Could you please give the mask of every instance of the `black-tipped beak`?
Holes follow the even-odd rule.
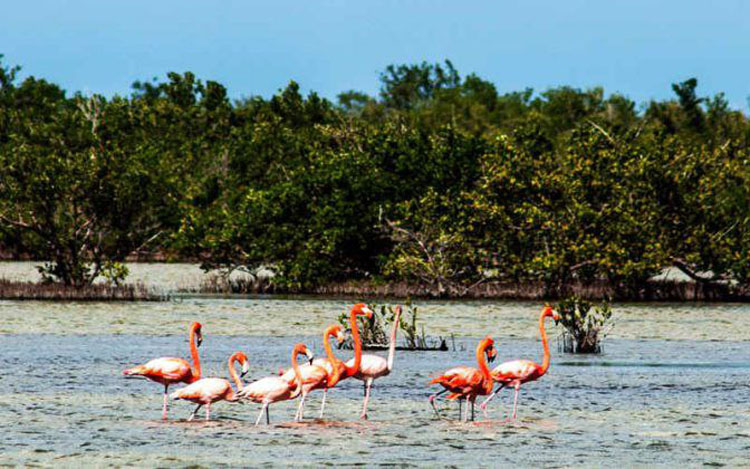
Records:
[[[240,377],[244,377],[248,372],[249,371],[241,371],[240,376]]]
[[[309,364],[312,365],[314,360],[314,355],[312,354],[308,356],[309,360]]]

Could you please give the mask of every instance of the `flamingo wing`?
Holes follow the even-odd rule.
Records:
[[[363,380],[367,378],[372,378],[374,379],[388,374],[387,361],[386,359],[377,355],[369,354],[364,354],[361,358],[361,363],[360,368],[357,373],[353,376],[357,379]],[[351,368],[354,364],[354,359],[350,359],[345,365]]]
[[[339,371],[331,362],[328,358],[317,358],[313,360],[312,365],[320,367],[324,369],[330,375],[332,376]]]
[[[170,357],[164,357],[151,360],[144,365],[140,365],[124,371],[123,373],[127,375],[140,375],[159,382],[166,383],[170,382],[187,381],[192,377],[192,370],[189,363],[185,359]]]
[[[328,377],[328,373],[325,368],[314,364],[312,365],[306,364],[299,367],[303,386],[307,386],[325,383]],[[290,368],[283,373],[280,377],[289,384],[292,388],[296,388],[296,377],[293,369]]]
[[[215,402],[224,399],[232,390],[231,386],[228,380],[219,378],[204,378],[174,392],[170,396],[171,399],[181,399],[199,403],[204,403]]]
[[[464,366],[460,366],[447,370],[441,375],[430,381],[430,384],[439,384],[448,389],[454,393],[462,394],[473,388],[481,385],[484,378],[478,369]]]
[[[239,397],[251,400],[258,403],[266,401],[271,402],[288,399],[291,394],[291,389],[288,382],[280,377],[274,376],[263,378],[248,385],[238,394]]]
[[[526,382],[534,379],[538,376],[539,370],[539,365],[529,360],[514,360],[512,361],[504,362],[493,369],[491,373],[494,380],[499,382],[510,383],[515,381]]]

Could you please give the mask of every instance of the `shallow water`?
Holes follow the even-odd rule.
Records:
[[[750,448],[750,304],[615,304],[616,323],[606,340],[604,354],[593,357],[566,355],[557,350],[555,338],[559,331],[548,321],[553,357],[549,374],[522,389],[518,423],[511,425],[501,423],[499,399],[492,403],[488,420],[478,413],[476,423],[458,424],[454,405],[443,404],[445,421],[436,419],[427,403],[429,376],[457,364],[473,365],[473,350],[479,338],[489,333],[496,339],[500,360],[523,357],[541,361],[537,324],[540,304],[520,302],[420,302],[421,317],[430,335],[455,335],[456,349],[448,352],[398,352],[392,375],[375,382],[368,422],[357,419],[362,397],[361,382],[346,380],[330,393],[325,420],[316,419],[321,394],[312,394],[303,424],[291,424],[296,402],[271,406],[272,426],[253,427],[259,405],[218,403],[212,409],[213,422],[184,422],[194,406],[184,402],[170,403],[170,422],[160,422],[161,387],[154,383],[121,377],[122,369],[158,356],[188,356],[186,328],[193,319],[203,323],[204,343],[200,350],[205,376],[226,376],[226,357],[238,348],[248,353],[252,364],[248,382],[288,365],[291,346],[301,340],[322,354],[320,332],[351,305],[342,300],[271,299],[189,297],[165,303],[69,303],[0,301],[0,465],[133,465],[137,466],[378,464],[439,465],[606,466],[747,465]],[[176,270],[161,278],[145,268],[146,277],[168,286],[192,275]],[[512,392],[504,393],[506,408],[512,401]],[[351,352],[338,352],[345,359]]]

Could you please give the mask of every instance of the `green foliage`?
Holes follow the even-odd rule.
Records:
[[[559,303],[555,309],[561,315],[560,322],[566,330],[563,336],[564,352],[569,353],[601,353],[601,342],[606,335],[605,326],[611,326],[611,307],[606,300],[597,305],[577,297],[568,297]]]
[[[369,319],[363,316],[357,318],[358,324],[359,332],[363,346],[385,346],[389,345],[390,329],[392,326],[395,315],[393,307],[384,305],[379,306],[374,305],[368,305],[373,312],[373,316]],[[338,322],[344,327],[348,334],[351,334],[350,314],[345,312],[338,317]],[[354,344],[348,343],[343,345],[348,348],[352,348]]]
[[[369,305],[374,314],[372,320],[364,317],[358,317],[358,325],[361,338],[364,348],[384,348],[390,345],[390,336],[395,318],[395,311],[393,306],[387,305]],[[431,349],[447,350],[447,345],[443,339],[439,337],[439,342],[426,336],[424,324],[418,324],[418,308],[409,301],[404,305],[399,322],[399,332],[404,338],[405,348],[418,350]],[[349,334],[351,334],[350,315],[343,312],[338,318],[339,322]],[[352,349],[353,345],[350,339],[341,346]]]
[[[168,73],[165,80],[137,81],[130,97],[69,96],[55,84],[32,77],[17,81],[18,67],[0,66],[0,251],[49,262],[41,268],[46,279],[81,286],[104,274],[117,284],[127,273],[116,267],[134,252],[157,251],[171,258],[200,259],[205,269],[273,269],[273,287],[284,291],[307,290],[324,283],[359,279],[415,281],[435,295],[462,295],[486,281],[542,282],[549,294],[566,296],[572,285],[605,280],[624,296],[639,296],[645,281],[666,267],[677,266],[699,282],[750,290],[750,123],[744,113],[730,109],[724,95],[700,96],[695,78],[673,85],[676,99],[650,103],[641,116],[627,96],[563,86],[535,92],[530,89],[500,94],[496,85],[474,74],[461,76],[448,60],[441,64],[391,65],[380,76],[381,89],[378,97],[351,90],[340,94],[336,105],[312,92],[304,97],[294,81],[270,98],[252,97],[231,103],[223,85],[188,73]]]
[[[121,286],[123,282],[130,272],[126,265],[120,262],[106,261],[101,270],[101,274],[109,285]]]

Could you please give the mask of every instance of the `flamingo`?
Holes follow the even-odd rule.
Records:
[[[390,345],[387,360],[379,356],[371,354],[366,354],[361,356],[361,365],[357,367],[356,358],[347,362],[346,365],[349,369],[358,369],[352,376],[356,379],[363,381],[365,394],[362,411],[360,418],[367,419],[367,409],[371,391],[372,384],[375,379],[389,375],[393,367],[396,341],[396,334],[398,327],[402,310],[400,306],[395,306],[395,315],[390,340]],[[354,315],[351,322],[355,322]],[[358,346],[355,339],[355,347]],[[355,330],[353,325],[353,336]],[[358,333],[356,338],[359,339]]]
[[[238,399],[229,381],[222,378],[203,378],[189,385],[174,392],[170,396],[171,399],[180,399],[190,401],[198,404],[187,420],[192,421],[201,407],[206,404],[206,421],[210,420],[210,412],[211,404],[218,401],[224,400],[235,403]],[[243,352],[239,351],[231,355],[228,360],[229,375],[235,383],[239,393],[243,388],[243,384],[240,377],[245,375],[249,370],[249,363],[246,356]],[[237,360],[242,366],[242,370],[241,375],[237,375],[234,364]]]
[[[362,359],[362,344],[357,321],[357,315],[364,315],[370,320],[373,316],[373,310],[361,303],[353,306],[350,312],[350,324],[354,350],[354,357],[345,364],[345,372],[339,377],[339,381],[354,376],[360,370]]]
[[[197,347],[202,344],[201,324],[197,322],[193,322],[190,327],[189,336],[191,354],[194,365],[194,371],[188,362],[182,358],[164,357],[151,360],[143,365],[139,365],[129,369],[124,370],[123,374],[127,376],[143,376],[148,379],[164,385],[164,393],[162,419],[167,420],[167,408],[168,388],[170,384],[181,382],[190,384],[200,379],[201,372],[198,352]]]
[[[556,321],[560,321],[560,315],[549,306],[546,306],[542,312],[539,319],[539,327],[544,354],[543,363],[539,365],[529,360],[518,360],[508,361],[500,364],[491,371],[493,380],[499,383],[498,387],[480,406],[483,411],[486,412],[486,406],[495,396],[501,389],[507,386],[513,386],[515,390],[512,418],[514,421],[517,416],[517,403],[521,385],[524,383],[537,380],[547,372],[550,365],[550,355],[544,323],[546,317],[551,317]]]
[[[328,389],[334,387],[339,380],[339,377],[347,370],[342,361],[337,359],[332,350],[329,339],[330,336],[335,336],[340,344],[344,339],[340,325],[332,325],[325,330],[323,339],[326,352],[328,358],[318,358],[313,360],[312,364],[306,364],[300,367],[300,371],[302,378],[302,396],[295,419],[296,421],[303,420],[304,404],[308,393],[313,390],[322,388],[324,392],[321,407],[320,418],[322,418]],[[289,369],[284,373],[282,369],[281,377],[291,385],[294,383],[295,377],[293,369]]]
[[[291,357],[292,367],[295,374],[295,384],[291,385],[279,376],[272,376],[263,378],[250,384],[237,393],[237,398],[247,399],[257,403],[261,403],[262,407],[255,424],[257,427],[265,411],[267,423],[271,423],[268,408],[271,403],[294,399],[302,392],[302,378],[297,359],[297,354],[305,354],[312,363],[313,355],[304,344],[296,344],[293,349]]]
[[[472,421],[474,417],[474,404],[477,396],[489,394],[492,390],[493,382],[491,374],[486,361],[492,362],[496,355],[493,338],[486,336],[479,344],[476,350],[477,368],[462,366],[452,368],[446,371],[441,375],[431,380],[429,384],[441,384],[445,389],[430,396],[429,401],[438,417],[440,416],[434,401],[441,393],[450,392],[449,400],[466,399],[472,406]],[[464,420],[468,421],[469,406],[467,403]]]

